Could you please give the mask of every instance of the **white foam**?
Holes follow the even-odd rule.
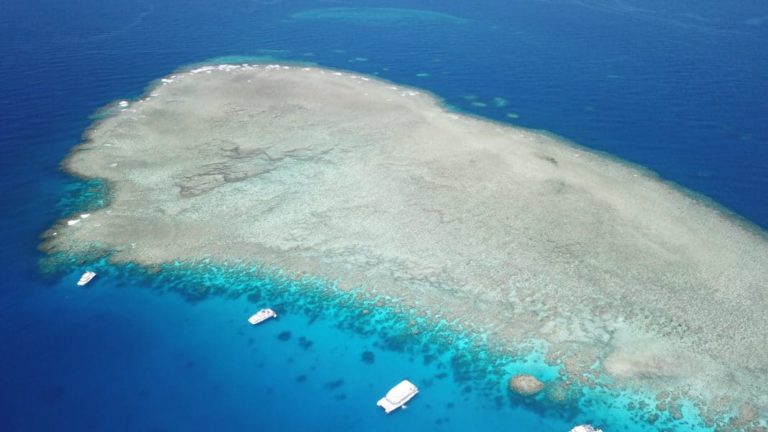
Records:
[[[203,72],[208,72],[214,69],[214,67],[212,66],[202,66],[204,67],[197,68],[190,71],[191,74],[197,74]]]

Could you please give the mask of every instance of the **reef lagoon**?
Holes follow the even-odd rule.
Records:
[[[12,0],[0,7],[0,148],[1,236],[0,403],[4,430],[140,431],[276,429],[285,430],[499,430],[566,431],[577,423],[591,423],[608,431],[760,431],[766,428],[764,323],[768,169],[765,95],[768,91],[765,4],[706,1],[686,4],[593,1],[363,2],[332,4],[315,1],[156,2],[144,0],[93,3]],[[386,416],[374,402],[403,377],[422,389],[407,409]],[[539,378],[544,388],[532,397],[510,392],[509,379],[521,373]],[[246,318],[265,305],[277,309],[281,318],[252,328]],[[74,285],[85,269],[99,274],[84,289]]]

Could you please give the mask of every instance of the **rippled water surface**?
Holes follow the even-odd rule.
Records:
[[[135,97],[152,81],[183,65],[228,55],[313,63],[370,74],[432,91],[456,109],[517,125],[548,130],[581,144],[645,166],[673,181],[714,200],[754,224],[768,228],[768,74],[768,49],[768,8],[763,1],[723,2],[517,1],[440,2],[436,1],[326,2],[295,1],[139,1],[69,2],[10,0],[0,4],[0,184],[2,195],[0,326],[2,332],[0,392],[3,430],[230,430],[263,426],[285,430],[464,430],[481,425],[483,430],[564,430],[574,421],[601,420],[609,430],[652,430],[657,427],[635,421],[619,396],[607,400],[598,394],[578,408],[510,399],[503,381],[514,370],[556,375],[535,357],[487,359],[476,346],[430,343],[406,332],[389,316],[357,322],[337,300],[303,302],[297,297],[264,297],[264,301],[285,303],[282,319],[255,329],[243,320],[263,300],[204,293],[204,299],[189,300],[198,287],[253,283],[200,268],[172,281],[107,267],[88,289],[75,288],[76,268],[47,277],[39,273],[38,235],[58,218],[102,192],[97,184],[79,183],[59,171],[58,164],[94,119],[98,109],[116,99]],[[385,418],[373,404],[387,388],[407,376],[424,388],[408,410]],[[691,430],[689,424],[669,421],[670,429]]]

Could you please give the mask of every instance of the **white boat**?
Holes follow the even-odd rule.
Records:
[[[96,273],[91,271],[86,271],[80,278],[77,283],[78,286],[83,286],[89,283],[96,275]]]
[[[405,408],[405,404],[419,392],[417,387],[411,382],[407,380],[404,380],[398,384],[387,392],[387,394],[377,402],[377,406],[381,407],[388,414],[399,408]]]
[[[570,432],[602,432],[601,428],[600,430],[595,428],[591,425],[585,424],[587,425],[579,425],[573,428],[572,428]]]
[[[276,318],[277,314],[273,310],[269,308],[265,308],[260,310],[248,319],[249,323],[253,325],[256,325],[262,322],[271,318]]]

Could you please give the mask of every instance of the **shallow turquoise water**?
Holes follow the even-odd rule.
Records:
[[[159,427],[150,423],[169,416],[190,427],[203,430],[225,424],[227,428],[251,427],[264,424],[289,430],[325,430],[340,428],[347,430],[462,430],[482,424],[483,430],[567,430],[579,421],[611,426],[609,430],[650,431],[663,427],[682,430],[705,430],[691,406],[681,421],[664,414],[651,425],[645,418],[652,413],[653,395],[573,387],[565,400],[553,403],[547,391],[531,399],[512,395],[506,388],[508,378],[518,373],[533,374],[551,386],[561,378],[559,367],[545,363],[542,346],[534,344],[512,353],[488,343],[482,336],[466,333],[454,323],[429,320],[382,298],[368,298],[358,291],[340,291],[331,284],[309,279],[294,281],[253,267],[170,264],[148,273],[134,266],[112,266],[103,261],[87,263],[72,261],[58,268],[95,269],[100,276],[86,288],[73,288],[80,271],[56,274],[56,284],[35,309],[36,314],[56,314],[44,303],[60,301],[66,302],[64,321],[101,328],[73,346],[87,350],[73,356],[89,355],[90,340],[101,345],[94,354],[105,357],[111,367],[94,366],[94,359],[76,368],[95,368],[86,385],[79,374],[77,384],[47,384],[42,394],[63,406],[88,396],[80,392],[115,392],[136,400],[99,398],[98,408],[77,422],[108,422],[124,410],[163,414],[158,416],[128,416],[125,430]],[[406,377],[422,389],[408,410],[386,417],[374,404],[388,388]],[[274,307],[281,317],[254,328],[245,320],[260,307]],[[645,401],[650,409],[627,410],[628,405],[640,406]],[[206,407],[192,413],[185,411],[187,406]],[[28,424],[37,429],[45,426],[36,420]],[[127,372],[127,376],[118,377],[114,367]],[[115,366],[111,360],[116,354],[122,358]]]

